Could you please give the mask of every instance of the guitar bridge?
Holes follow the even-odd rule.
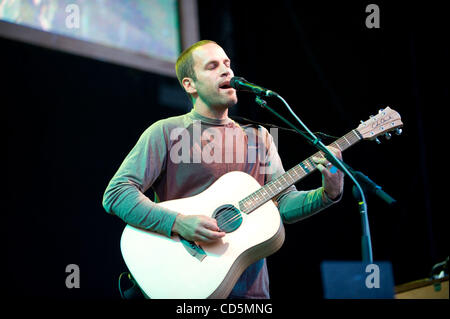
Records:
[[[187,240],[181,236],[179,236],[180,240],[184,247],[193,257],[197,259],[201,262],[207,255],[203,249],[199,246],[193,242]]]

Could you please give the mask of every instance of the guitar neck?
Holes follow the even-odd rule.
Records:
[[[296,183],[317,169],[312,157],[324,158],[324,154],[320,151],[319,151],[286,172],[274,180],[268,183],[239,202],[239,206],[241,211],[248,214],[250,213],[268,201],[274,198],[292,185]],[[360,141],[362,137],[359,132],[355,129],[345,135],[329,145],[342,151],[343,151]]]

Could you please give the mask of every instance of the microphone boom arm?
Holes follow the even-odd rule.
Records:
[[[370,231],[367,213],[367,205],[362,187],[354,176],[343,162],[337,158],[333,153],[329,151],[319,138],[317,138],[292,110],[289,105],[280,95],[276,94],[276,97],[280,99],[288,109],[293,116],[301,125],[309,135],[309,136],[305,134],[294,125],[287,120],[267,105],[267,102],[263,100],[257,95],[255,99],[256,103],[265,108],[271,112],[292,128],[308,141],[312,145],[324,153],[324,155],[330,162],[344,173],[350,177],[354,184],[360,195],[360,199],[358,203],[361,216],[362,230],[361,244],[362,250],[362,261],[373,264],[373,256]]]

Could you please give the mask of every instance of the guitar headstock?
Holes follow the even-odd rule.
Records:
[[[402,131],[400,129],[403,125],[401,118],[399,113],[389,107],[380,110],[377,115],[371,116],[369,120],[361,123],[356,130],[357,130],[364,139],[374,140],[378,141],[377,137],[384,134],[389,140],[390,136],[390,132],[395,130],[397,135],[400,135]]]

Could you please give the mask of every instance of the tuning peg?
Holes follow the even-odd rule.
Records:
[[[385,136],[386,140],[390,140],[392,136],[388,131],[386,134],[385,132]]]
[[[395,130],[396,134],[397,135],[401,135],[402,133],[402,129],[400,128],[398,128]]]
[[[381,141],[377,138],[375,138],[375,141],[378,143],[376,144],[381,144]]]

